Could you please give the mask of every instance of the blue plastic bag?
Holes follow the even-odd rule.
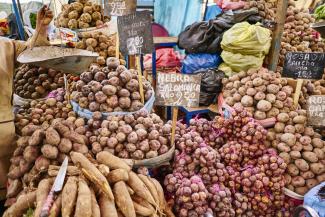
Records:
[[[202,69],[215,68],[219,66],[221,64],[222,60],[219,54],[211,54],[203,53],[200,53],[196,54],[188,54],[182,63],[182,73],[186,74],[190,74]]]
[[[211,19],[215,19],[217,15],[218,15],[222,13],[222,9],[215,3],[211,3],[213,4],[208,4],[206,10],[206,12],[204,20],[207,21]]]
[[[316,186],[306,193],[304,197],[304,205],[306,205],[312,208],[317,212],[320,217],[325,217],[325,198],[320,197],[319,192],[319,190],[323,187],[325,187],[325,182],[322,183]]]

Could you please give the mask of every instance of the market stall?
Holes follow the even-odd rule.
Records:
[[[17,58],[21,65],[16,68],[13,80],[15,138],[9,164],[4,217],[60,217],[135,217],[150,216],[154,217],[253,216],[297,216],[304,211],[313,216],[324,216],[325,172],[325,151],[324,128],[325,120],[324,39],[311,27],[325,17],[322,4],[313,14],[293,1],[215,1],[215,5],[221,13],[211,20],[196,22],[188,26],[176,37],[155,37],[151,12],[136,10],[136,0],[110,0],[103,5],[89,0],[79,0],[62,6],[55,18],[56,29],[50,34],[48,46],[38,47],[37,28],[31,41],[31,47],[27,47]],[[177,44],[179,51],[173,50]]]

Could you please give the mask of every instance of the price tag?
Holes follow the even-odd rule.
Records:
[[[156,99],[156,105],[173,106],[199,107],[200,86],[201,82],[201,74],[195,75],[191,75],[175,73],[158,73],[157,76]]]
[[[152,27],[152,20],[151,15],[149,11],[140,11],[142,12],[137,12],[129,15],[118,17],[117,21],[118,25],[119,38],[120,46],[120,50],[123,55],[132,55],[141,54],[152,53],[154,47],[153,44],[153,39],[151,25]]]
[[[316,126],[325,126],[325,96],[323,95],[315,95],[308,97],[307,104],[307,113],[308,121],[309,125]]]
[[[105,7],[106,5],[108,15],[113,16],[121,16],[130,14],[135,12],[136,11],[136,7],[137,1],[135,0],[105,0]]]
[[[284,77],[298,79],[321,79],[323,75],[324,71],[325,63],[325,54],[323,53],[304,53],[292,52],[288,52],[285,57],[285,61],[282,76]]]

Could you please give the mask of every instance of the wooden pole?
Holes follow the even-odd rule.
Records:
[[[136,57],[137,72],[138,74],[139,90],[141,98],[141,101],[144,105],[144,93],[143,86],[142,77],[141,64],[140,57],[138,54]]]
[[[119,42],[118,32],[116,32],[116,46],[115,55],[118,60],[119,58],[119,52],[120,54],[119,47],[120,47]]]
[[[178,107],[173,107],[172,120],[172,128],[171,141],[172,147],[174,144],[175,140],[176,126],[178,114]]]
[[[296,86],[296,88],[294,96],[294,107],[297,108],[299,100],[299,97],[300,95],[303,82],[303,79],[298,79]]]
[[[288,0],[278,0],[278,5],[277,9],[276,22],[275,30],[273,33],[272,42],[269,54],[269,70],[274,71],[275,71],[278,64],[279,57],[281,46],[281,40],[284,29],[285,19],[286,21],[286,15],[288,4]]]

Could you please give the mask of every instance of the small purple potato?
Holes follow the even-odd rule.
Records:
[[[61,138],[61,139],[60,143],[58,147],[60,152],[65,153],[69,153],[71,151],[72,147],[72,143],[69,139],[65,138]]]
[[[136,145],[132,143],[130,143],[126,144],[126,147],[125,147],[127,151],[131,153],[136,151]]]
[[[137,150],[131,154],[131,156],[133,159],[140,160],[144,159],[144,154],[141,150]]]
[[[137,80],[136,79],[132,79],[126,84],[126,87],[129,91],[133,92],[138,91],[139,87],[139,84]]]
[[[139,129],[135,131],[137,132],[136,133],[137,135],[139,140],[142,140],[146,138],[147,136],[147,131],[143,129]]]
[[[121,97],[129,97],[130,95],[130,94],[129,90],[125,89],[122,89],[118,91],[118,96]]]
[[[130,143],[136,144],[138,142],[138,138],[137,133],[133,131],[133,132],[130,133],[127,137],[127,141]]]
[[[102,86],[100,82],[96,81],[92,81],[87,84],[91,87],[91,91],[95,93],[101,90],[102,88]]]
[[[101,143],[95,142],[93,143],[92,144],[92,153],[96,154],[102,151],[102,148],[100,144]]]
[[[118,142],[117,138],[113,137],[109,137],[111,138],[108,138],[107,142],[107,146],[112,149],[116,148],[115,147],[118,143]]]
[[[115,86],[111,85],[107,85],[103,86],[102,90],[104,94],[108,95],[106,96],[111,96],[116,94],[117,90],[117,88]]]
[[[116,135],[117,140],[120,142],[124,142],[126,139],[126,135],[124,133],[120,132],[119,131]]]
[[[106,74],[100,71],[96,73],[94,77],[95,80],[99,82],[104,81],[102,80],[106,79]]]
[[[156,130],[151,130],[153,131],[149,132],[149,134],[148,138],[151,140],[158,140],[159,138],[159,132]]]
[[[129,97],[120,97],[119,100],[119,107],[123,109],[125,109],[130,108],[131,104],[131,101]]]
[[[132,100],[140,100],[141,98],[140,93],[136,91],[137,92],[132,92],[131,97]]]
[[[109,57],[108,59],[107,57],[106,64],[109,69],[113,69],[115,70],[120,64],[120,63],[119,59],[118,59],[114,57]]]
[[[89,110],[93,112],[96,111],[98,111],[100,106],[97,102],[91,102],[89,105]]]
[[[160,142],[157,140],[151,140],[149,141],[150,149],[151,150],[158,151],[161,146]]]
[[[146,153],[146,158],[148,159],[153,158],[158,156],[158,152],[156,151],[150,151]]]
[[[132,78],[132,76],[129,70],[124,70],[124,71],[119,74],[121,75],[119,75],[122,82],[124,83],[128,83]]]
[[[89,151],[87,146],[82,144],[77,143],[73,143],[73,151],[75,151],[83,154],[87,154],[88,152]]]
[[[106,101],[106,102],[110,108],[114,108],[118,107],[119,103],[119,100],[117,95],[113,95],[113,96],[108,97]]]
[[[98,91],[95,95],[95,98],[98,103],[102,103],[106,102],[107,97],[102,91]]]
[[[90,82],[91,80],[92,82],[93,76],[92,72],[84,72],[80,75],[80,79],[86,83]]]

